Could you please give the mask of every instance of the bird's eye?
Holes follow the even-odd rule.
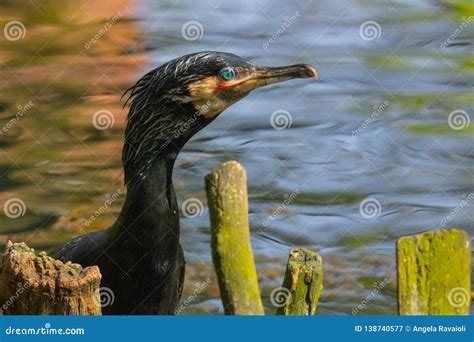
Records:
[[[219,75],[223,80],[228,81],[232,80],[235,76],[235,72],[232,67],[227,67],[220,70]]]

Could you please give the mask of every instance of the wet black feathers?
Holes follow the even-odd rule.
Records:
[[[180,132],[182,126],[186,124],[195,109],[190,102],[190,95],[188,91],[188,85],[203,78],[217,75],[221,69],[227,66],[247,66],[251,64],[232,54],[208,51],[186,55],[166,63],[144,75],[137,83],[126,91],[123,96],[127,98],[125,104],[130,104],[130,108],[127,121],[122,159],[127,186],[134,187],[146,176],[146,171],[157,157],[164,151],[168,153],[178,152],[187,140],[187,136],[177,136],[176,132]],[[201,117],[196,123],[195,132],[207,124]]]

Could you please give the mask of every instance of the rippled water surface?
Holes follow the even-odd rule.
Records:
[[[202,50],[230,51],[261,65],[308,63],[317,67],[321,81],[298,80],[258,90],[230,109],[186,145],[178,160],[173,177],[180,203],[195,197],[204,204],[203,212],[195,218],[182,218],[182,239],[188,263],[184,300],[209,278],[209,283],[181,314],[214,314],[223,312],[210,258],[209,222],[203,176],[225,160],[237,160],[247,168],[252,240],[264,301],[269,313],[273,311],[269,298],[272,289],[281,284],[289,248],[300,245],[319,252],[325,261],[325,289],[318,308],[318,314],[348,314],[378,286],[381,290],[359,314],[396,314],[395,243],[399,236],[445,227],[458,227],[474,234],[473,185],[474,164],[472,115],[473,111],[473,9],[469,2],[449,1],[229,1],[213,0],[196,2],[156,1],[141,2],[115,1],[95,3],[48,1],[0,2],[0,25],[18,19],[25,26],[19,37],[0,36],[0,120],[3,130],[0,136],[0,203],[19,198],[25,205],[25,215],[13,219],[4,213],[0,216],[0,241],[24,241],[37,248],[48,248],[70,238],[111,224],[122,206],[123,194],[109,205],[104,202],[119,191],[123,193],[120,156],[125,114],[120,103],[120,94],[148,69],[181,55]],[[99,110],[112,114],[105,130],[97,130],[91,122]],[[89,220],[100,207],[105,210],[93,221]],[[185,30],[191,23],[197,31]],[[388,285],[379,286],[387,278]]]

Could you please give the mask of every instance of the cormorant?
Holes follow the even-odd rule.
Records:
[[[178,154],[186,142],[197,132],[209,124],[225,109],[243,98],[255,88],[296,78],[318,77],[314,67],[304,64],[279,67],[263,67],[255,65],[233,54],[218,52],[200,52],[186,55],[168,62],[149,72],[124,93],[129,96],[125,104],[130,103],[122,157],[127,193],[123,208],[115,223],[110,228],[73,239],[59,248],[56,255],[61,261],[71,261],[85,266],[98,265],[102,274],[101,286],[111,289],[115,298],[111,306],[103,307],[103,314],[173,314],[181,295],[183,285],[185,260],[179,241],[180,232],[178,207],[172,183],[173,166]]]

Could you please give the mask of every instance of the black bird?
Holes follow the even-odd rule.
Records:
[[[103,308],[103,314],[173,314],[181,295],[183,285],[185,260],[179,241],[180,232],[178,207],[172,183],[173,166],[178,154],[186,142],[197,132],[206,126],[228,107],[245,97],[251,91],[259,87],[296,78],[318,77],[314,67],[303,64],[280,67],[263,67],[255,65],[233,54],[217,52],[201,52],[183,56],[168,62],[144,75],[136,84],[126,91],[130,105],[122,157],[127,193],[124,205],[118,219],[110,228],[73,239],[57,249],[56,256],[63,261],[71,261],[85,266],[98,265],[102,274],[101,287],[111,289],[115,298],[112,305]]]

